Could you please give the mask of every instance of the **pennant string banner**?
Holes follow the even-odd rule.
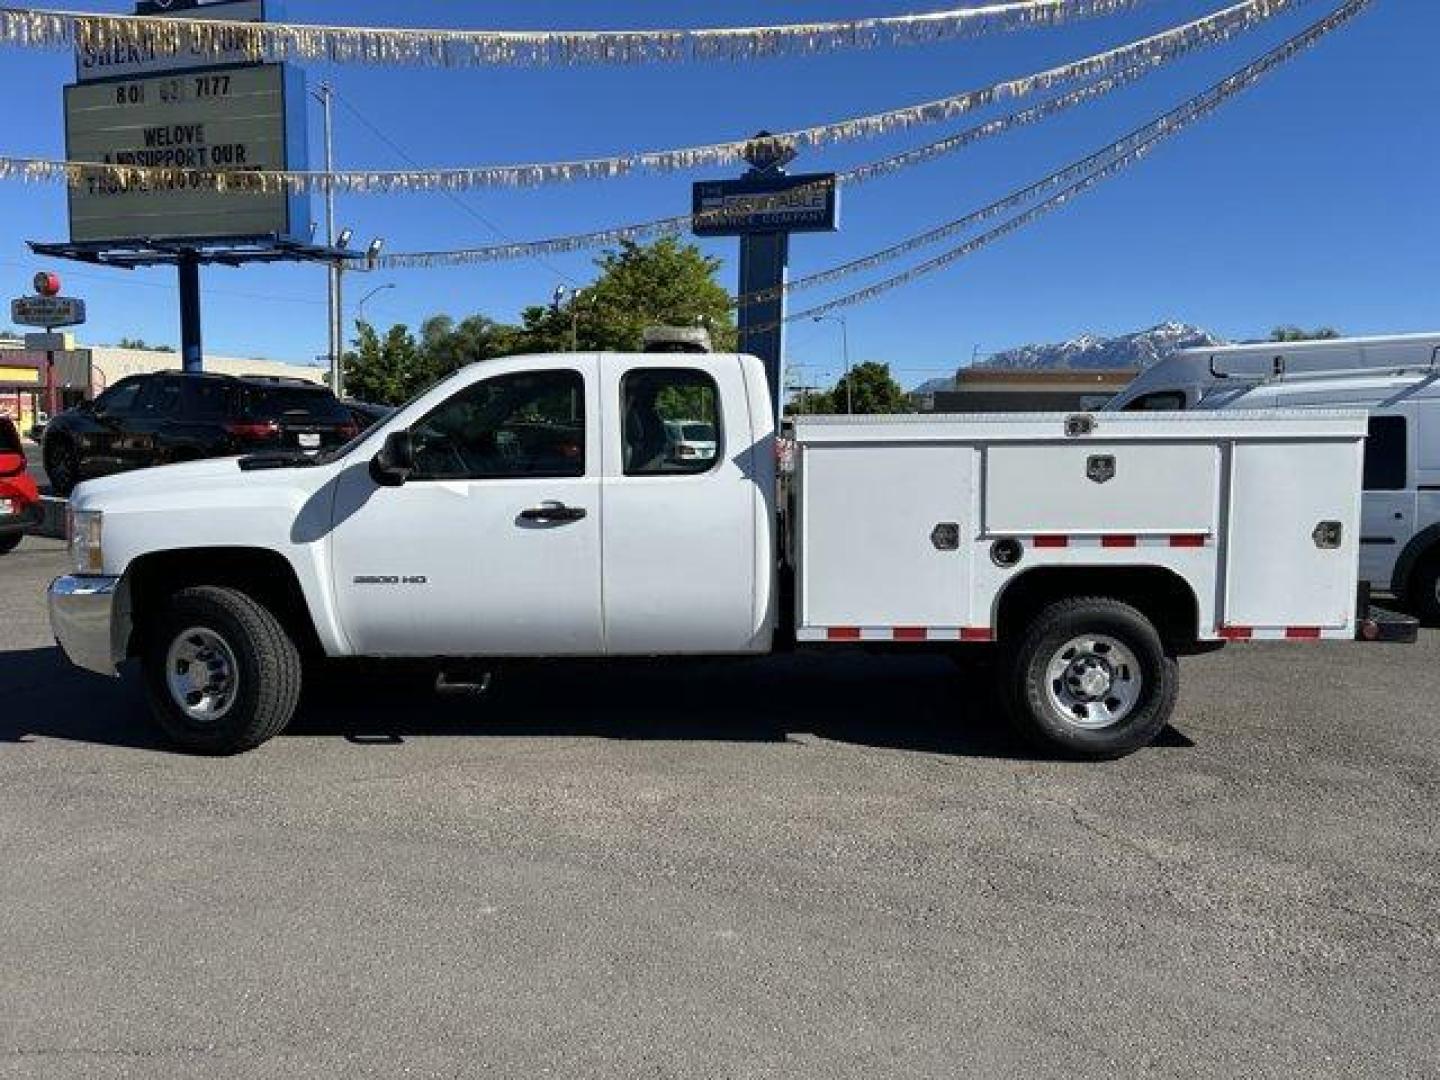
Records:
[[[1050,197],[967,242],[872,285],[787,316],[786,323],[813,320],[844,308],[859,305],[949,266],[1058,209],[1149,154],[1161,142],[1212,113],[1236,95],[1252,87],[1265,76],[1366,10],[1375,0],[1347,0],[1331,14],[1195,98],[1085,160],[980,211],[881,252],[793,282],[786,288],[809,288],[874,265],[1003,212],[1014,205],[1021,194],[1031,193],[1061,177],[1071,177],[1090,162],[1094,167]],[[737,308],[774,296],[773,290],[735,298]],[[775,323],[760,327],[758,332],[775,329]]]
[[[515,187],[620,177],[639,172],[669,172],[738,163],[755,139],[576,161],[425,170],[312,172],[267,170],[245,171],[197,170],[0,156],[0,180],[16,178],[36,182],[64,182],[75,187],[95,179],[120,190],[208,189],[245,192],[287,192],[333,191],[359,194],[404,191],[454,191],[503,186]],[[1047,70],[925,103],[770,137],[784,147],[812,147],[870,137],[946,121],[1006,99],[1024,97],[1140,64],[1153,67],[1168,63],[1196,49],[1230,40],[1256,25],[1312,0],[1244,0],[1187,24]]]
[[[483,247],[424,252],[396,253],[379,258],[376,265],[381,268],[408,269],[470,265],[573,252],[631,240],[683,232],[699,224],[722,224],[731,212],[718,209],[649,220],[605,229],[539,240],[487,245]],[[1152,67],[1140,62],[1080,88],[1019,111],[968,128],[952,136],[835,174],[835,185],[855,186],[896,174],[907,167],[923,163],[1068,110],[1142,78]],[[785,199],[807,196],[832,186],[827,179],[788,190]],[[751,199],[749,210],[765,209],[764,198]]]
[[[0,44],[32,48],[71,49],[108,53],[141,49],[161,55],[246,55],[255,60],[290,60],[379,65],[459,66],[614,64],[720,60],[737,61],[915,44],[1056,25],[1125,12],[1151,0],[1009,0],[906,15],[769,26],[687,29],[583,30],[485,30],[370,27],[283,23],[243,23],[215,19],[93,14],[51,9],[0,7]]]

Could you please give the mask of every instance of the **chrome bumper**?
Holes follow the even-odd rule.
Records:
[[[111,677],[117,675],[117,665],[124,655],[124,633],[121,623],[128,623],[128,613],[121,612],[121,619],[117,619],[117,600],[120,594],[122,578],[65,576],[54,580],[48,591],[49,618],[54,637],[71,662],[81,668]]]

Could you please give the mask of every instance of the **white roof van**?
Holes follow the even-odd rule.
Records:
[[[1435,365],[1440,354],[1440,333],[1207,347],[1180,351],[1144,371],[1105,407],[1107,411],[1177,411],[1196,407],[1204,395],[1221,386],[1253,383],[1294,375],[1376,370],[1427,369]]]

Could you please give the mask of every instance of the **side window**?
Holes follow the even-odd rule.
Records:
[[[1403,416],[1374,417],[1370,420],[1364,467],[1364,488],[1368,491],[1387,491],[1404,490],[1408,484],[1407,425]]]
[[[188,421],[212,421],[228,419],[233,411],[231,407],[234,396],[233,386],[228,382],[212,379],[186,379],[183,384],[183,414]]]
[[[174,415],[180,398],[181,389],[179,380],[174,378],[149,379],[139,393],[136,403],[135,412],[142,417],[148,419],[162,418]]]
[[[474,383],[436,409],[411,428],[416,467],[413,480],[581,477],[585,474],[585,406],[583,377],[571,369],[504,375]]]
[[[127,416],[135,411],[137,399],[147,380],[141,379],[123,380],[95,400],[95,408],[98,413],[116,416]]]
[[[621,382],[624,472],[628,476],[692,475],[709,471],[718,462],[722,449],[718,387],[711,376],[696,369],[639,369],[629,372]]]
[[[1125,406],[1125,411],[1184,411],[1186,407],[1186,395],[1180,391],[1165,391],[1144,395]]]

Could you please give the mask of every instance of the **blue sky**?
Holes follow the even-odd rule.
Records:
[[[853,357],[889,362],[908,386],[953,369],[973,353],[1094,332],[1124,332],[1173,317],[1240,339],[1282,323],[1331,324],[1356,334],[1440,329],[1440,124],[1439,5],[1430,0],[1377,0],[1371,10],[1199,125],[1070,207],[933,276],[848,313]],[[1130,14],[1064,26],[933,45],[741,64],[446,70],[315,66],[307,75],[332,81],[345,102],[410,156],[430,166],[544,160],[696,144],[804,126],[930,99],[1063,62],[1219,9],[1226,0],[1157,0]],[[1225,46],[1198,53],[1098,103],[849,192],[841,233],[795,238],[791,274],[821,270],[955,217],[1086,153],[1178,103],[1335,7],[1339,0],[1314,0]],[[342,196],[338,217],[361,238],[384,235],[391,251],[470,245],[592,229],[686,211],[691,181],[732,171],[712,171],[466,195]],[[916,0],[657,2],[530,0],[526,3],[350,0],[287,0],[290,19],[358,24],[529,28],[732,25],[849,17],[945,7]],[[324,271],[310,265],[206,270],[205,329],[208,352],[308,361],[326,349]],[[348,322],[363,291],[393,283],[365,309],[371,321],[417,323],[434,312],[512,319],[525,304],[544,302],[561,280],[589,278],[590,254],[480,267],[390,272],[350,280]],[[55,267],[91,307],[90,341],[111,342],[125,335],[178,343],[173,272]],[[10,103],[2,144],[11,154],[62,157],[61,89],[74,67],[63,55],[4,50],[0,81]],[[39,267],[23,241],[65,238],[65,195],[59,186],[0,183],[0,267],[18,296]],[[971,120],[805,153],[795,170],[843,168],[940,137]],[[346,107],[337,110],[337,157],[344,167],[401,168],[405,161]],[[792,326],[788,354],[807,380],[831,378],[840,366],[838,326]],[[734,240],[702,244],[726,262],[725,283],[734,288]],[[129,11],[124,0],[70,0],[71,10]],[[867,283],[879,273],[802,297],[808,302]]]

